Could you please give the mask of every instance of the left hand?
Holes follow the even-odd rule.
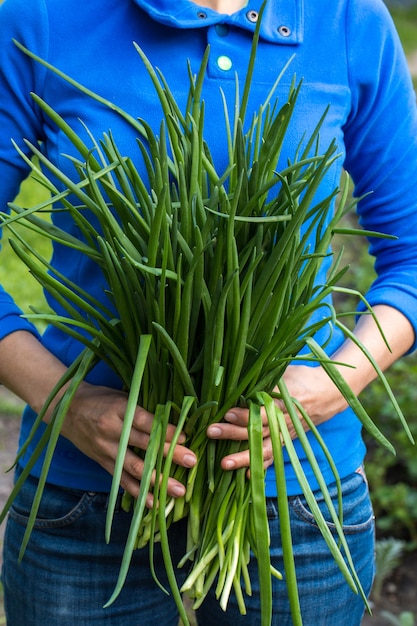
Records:
[[[364,315],[360,317],[354,331],[355,335],[383,371],[410,349],[415,340],[413,327],[408,319],[399,311],[390,306],[381,304],[373,306],[373,312],[378,320],[378,326],[372,315]],[[347,402],[321,366],[312,367],[300,365],[292,365],[287,368],[283,377],[290,395],[297,400],[316,425],[322,423],[347,407]],[[358,395],[377,375],[374,367],[362,350],[348,338],[332,356],[337,368],[353,392]],[[225,421],[208,427],[207,435],[213,439],[248,440],[247,430],[249,414],[248,409],[232,408],[225,416]],[[229,470],[249,466],[249,452],[245,451],[223,457],[221,464],[224,470]],[[266,415],[262,412],[264,428],[264,464],[267,468],[273,461],[272,448]],[[290,419],[284,408],[283,403],[278,400],[278,404],[283,411],[292,439],[296,436]]]
[[[322,367],[311,367],[299,365],[293,365],[288,367],[283,377],[291,397],[296,398],[313,421],[317,425],[330,418],[335,414],[343,410],[347,405],[345,400]],[[236,407],[229,410],[224,417],[224,421],[210,426],[207,431],[208,437],[212,439],[225,439],[237,441],[248,440],[248,430],[249,410]],[[231,470],[249,466],[249,450],[240,452],[229,455],[223,458],[221,463],[223,470]],[[270,466],[273,462],[272,446],[266,413],[262,409],[263,433],[264,467]],[[276,400],[277,404],[284,414],[291,438],[296,438],[296,433],[289,415],[282,401]]]

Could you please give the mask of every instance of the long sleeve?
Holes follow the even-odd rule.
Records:
[[[408,66],[396,32],[385,8],[378,2],[368,2],[366,11],[357,9],[358,1],[354,0],[349,5],[347,40],[347,54],[352,90],[352,109],[345,128],[346,168],[353,176],[357,198],[367,194],[359,204],[358,211],[361,224],[365,229],[394,235],[395,239],[370,238],[370,253],[376,257],[375,266],[377,277],[366,296],[371,305],[386,304],[395,307],[408,317],[414,328],[417,342],[417,107]]]
[[[28,46],[39,50],[39,42],[47,42],[46,32],[47,28],[46,20],[37,20],[30,29],[26,24],[23,29],[19,24],[27,22],[27,9],[22,2],[15,2],[11,10],[9,10],[10,3],[6,2],[0,8],[0,182],[0,211],[7,211],[7,203],[13,201],[18,192],[21,183],[28,175],[28,168],[12,143],[12,139],[17,142],[20,148],[25,150],[23,137],[35,142],[42,141],[42,121],[29,94],[38,88],[43,72],[40,66],[36,71],[29,60],[24,58],[10,39],[10,32],[16,33]],[[21,316],[21,311],[14,302],[11,296],[0,287],[0,338],[16,330],[24,329],[36,334],[36,329]],[[40,52],[44,52],[44,44]],[[38,17],[42,14],[38,11]]]

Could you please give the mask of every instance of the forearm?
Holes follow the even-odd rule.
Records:
[[[414,331],[408,319],[396,309],[385,305],[374,306],[374,313],[379,322],[380,329],[372,316],[367,314],[362,316],[354,330],[354,334],[381,370],[385,370],[407,351],[412,346],[414,339]],[[285,382],[291,395],[298,400],[316,424],[327,420],[347,407],[347,401],[322,367],[295,366],[287,367],[284,377]],[[371,361],[352,339],[347,339],[331,357],[341,374],[355,394],[359,395],[371,381],[377,378],[378,374]]]
[[[367,314],[360,317],[354,333],[378,365],[383,372],[399,358],[409,350],[414,341],[414,333],[412,325],[402,313],[392,307],[384,305],[376,305],[373,310],[379,324],[380,329],[372,316]],[[378,376],[374,367],[365,354],[356,346],[352,340],[348,339],[332,357],[336,361],[346,364],[351,367],[339,366],[341,373],[352,389],[357,395],[373,380]]]
[[[39,412],[51,391],[66,370],[66,366],[44,347],[34,335],[25,331],[18,331],[6,336],[0,343],[0,382],[33,408],[34,412]]]

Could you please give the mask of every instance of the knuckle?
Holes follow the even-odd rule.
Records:
[[[150,423],[150,418],[152,418],[151,414],[140,406],[138,406],[135,412],[135,416],[133,422],[134,426],[139,429],[145,428],[148,430]]]
[[[131,432],[130,440],[130,444],[143,450],[147,450],[146,449],[149,443],[149,435],[141,431],[136,430],[138,429],[133,429]]]
[[[129,471],[131,475],[137,477],[137,478],[141,478],[143,471],[143,461],[139,457],[135,457],[137,458],[132,459],[129,464]]]

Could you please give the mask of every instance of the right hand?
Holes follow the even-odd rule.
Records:
[[[69,439],[78,449],[101,465],[104,469],[113,475],[127,404],[127,394],[111,388],[93,385],[83,382],[76,393],[64,422],[61,434]],[[144,461],[127,447],[120,483],[121,487],[134,497],[138,496]],[[139,406],[136,410],[129,439],[129,446],[147,450],[154,415]],[[195,454],[183,445],[186,436],[181,434],[173,456],[173,462],[187,468],[193,467],[197,461]],[[185,496],[186,486],[171,477],[168,482],[168,495],[175,497]],[[175,426],[169,423],[164,453],[168,452],[169,445],[175,433]],[[148,494],[147,505],[152,507],[152,495]]]
[[[98,463],[111,474],[114,474],[115,463],[127,405],[127,394],[111,388],[92,385],[83,381],[76,393],[62,428],[62,435],[69,439],[78,449]],[[52,389],[67,370],[64,364],[40,343],[37,337],[26,331],[15,331],[0,341],[0,382],[28,404],[37,413],[41,410]],[[121,479],[121,487],[134,497],[138,497],[140,482],[143,471],[143,462],[132,450],[128,449],[124,463]],[[129,441],[130,446],[146,450],[154,415],[137,406]],[[194,453],[184,446],[185,436],[181,434],[173,459],[175,463],[187,468],[193,467],[197,461]],[[185,495],[185,486],[171,477],[168,482],[168,494],[174,497]],[[167,430],[166,453],[175,431],[174,425],[169,425]],[[147,505],[152,507],[152,495],[148,494]],[[44,421],[49,419],[51,411],[48,411]]]

